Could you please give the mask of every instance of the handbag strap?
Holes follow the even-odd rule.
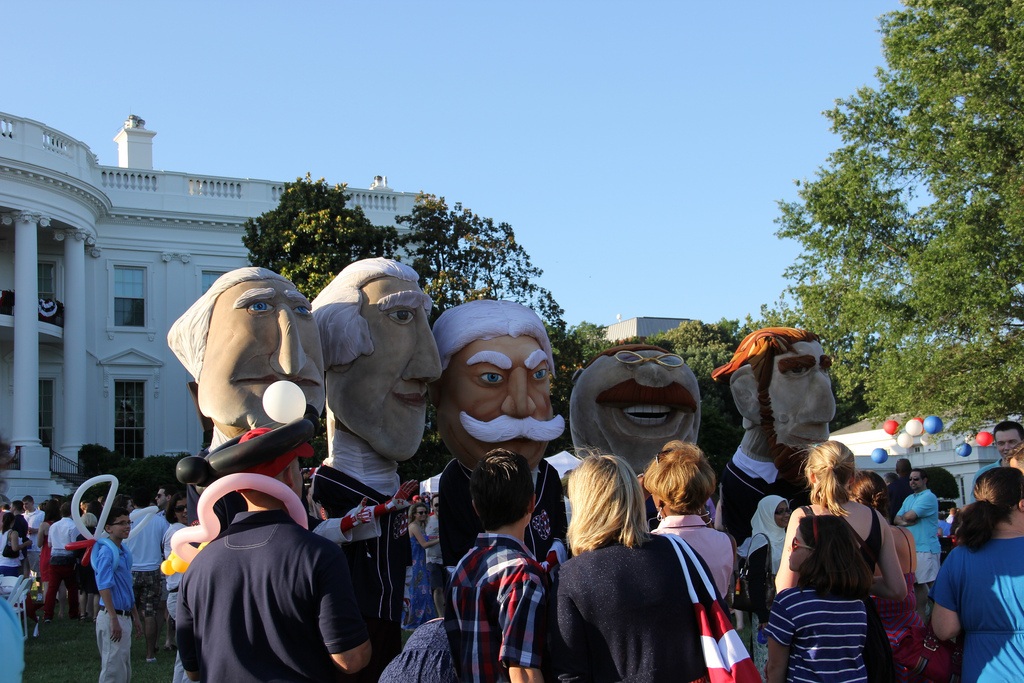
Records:
[[[710,580],[690,546],[681,538],[673,534],[664,534],[662,538],[667,538],[672,542],[673,548],[681,565],[687,585],[687,590],[692,602],[697,605],[700,601],[691,574],[691,568],[697,572],[701,579],[705,588],[711,596],[717,596],[717,590]]]

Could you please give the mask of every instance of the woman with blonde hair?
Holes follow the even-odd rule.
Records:
[[[810,486],[810,505],[793,510],[788,526],[780,569],[776,577],[776,587],[779,592],[796,586],[799,576],[790,568],[789,557],[799,521],[807,516],[828,515],[839,517],[849,524],[859,542],[865,561],[875,577],[871,589],[871,595],[903,601],[907,588],[889,525],[879,512],[865,505],[851,500],[848,489],[856,471],[854,456],[848,447],[837,441],[827,441],[811,449],[805,468],[805,475]]]
[[[642,490],[630,466],[613,455],[591,454],[573,472],[567,492],[575,511],[566,536],[574,556],[561,566],[549,600],[549,642],[553,674],[561,680],[609,681],[642,680],[654,683],[698,680],[708,675],[701,648],[693,601],[688,596],[686,575],[670,539],[653,536],[648,532]]]
[[[658,512],[659,526],[652,532],[657,535],[673,534],[683,538],[706,563],[721,597],[728,595],[736,558],[735,542],[730,535],[709,527],[710,515],[706,505],[716,486],[715,473],[701,449],[694,444],[675,440],[666,444],[648,466],[644,474],[644,486],[651,494]]]

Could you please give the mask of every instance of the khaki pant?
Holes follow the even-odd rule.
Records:
[[[96,619],[96,631],[97,643],[101,658],[101,669],[98,683],[129,683],[131,676],[130,654],[132,635],[132,620],[129,616],[116,615],[122,631],[120,640],[116,642],[112,641],[110,634],[111,617],[107,609],[102,609]]]

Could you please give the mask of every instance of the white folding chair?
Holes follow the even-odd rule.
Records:
[[[15,589],[24,580],[24,576],[0,576],[0,595],[8,598]]]
[[[26,601],[32,582],[29,578],[19,582],[16,588],[12,592],[8,599],[15,612],[19,614],[21,619],[24,639],[28,637],[28,629]]]

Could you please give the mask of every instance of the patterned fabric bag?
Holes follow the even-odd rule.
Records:
[[[725,607],[717,597],[716,589],[691,548],[683,539],[673,535],[665,535],[672,543],[683,570],[689,596],[693,604],[709,680],[713,683],[760,683],[761,678],[738,634],[733,627]]]

